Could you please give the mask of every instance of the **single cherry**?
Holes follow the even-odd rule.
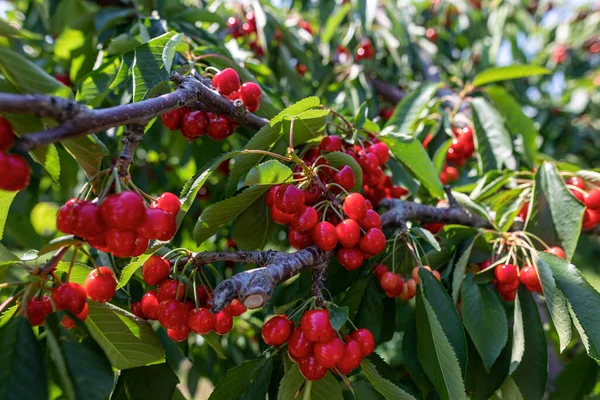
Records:
[[[262,96],[262,92],[260,88],[256,83],[252,82],[247,82],[242,85],[240,91],[240,98],[243,104],[247,107],[257,106],[261,104]]]
[[[316,343],[314,349],[314,354],[317,361],[321,365],[326,368],[334,368],[343,358],[345,349],[345,345],[339,337],[335,336],[327,342],[323,343]]]
[[[212,139],[217,141],[222,140],[229,136],[232,132],[231,126],[226,118],[222,116],[217,116],[209,120],[207,131],[208,136]]]
[[[315,355],[310,355],[305,357],[298,360],[298,365],[300,370],[302,374],[306,379],[310,381],[314,381],[322,379],[327,373],[328,369],[317,361]]]
[[[335,228],[338,239],[340,244],[344,247],[348,248],[352,248],[356,246],[359,242],[360,238],[360,227],[358,222],[352,219],[345,219],[338,224]]]
[[[306,232],[312,230],[318,222],[318,216],[317,211],[312,207],[308,206],[303,206],[294,216],[291,222],[291,228],[297,231],[302,232]]]
[[[163,281],[169,276],[170,270],[170,265],[169,261],[161,257],[157,256],[152,256],[143,263],[142,269],[142,276],[144,281],[148,284],[152,286],[157,285]]]
[[[159,307],[160,305],[155,291],[152,290],[144,294],[140,302],[142,311],[144,315],[147,319],[154,320],[158,320],[159,316]]]
[[[352,189],[356,182],[356,178],[353,170],[347,165],[345,165],[335,174],[333,178],[333,182],[339,185],[348,191]]]
[[[170,213],[175,216],[177,215],[181,207],[181,203],[178,197],[174,194],[169,192],[165,192],[155,200],[152,204],[152,208],[157,208]]]
[[[74,234],[75,212],[74,213],[75,206],[78,202],[78,199],[73,198],[68,201],[62,206],[60,208],[57,214],[56,224],[58,231],[68,234]]]
[[[291,224],[292,220],[293,220],[294,214],[289,214],[279,210],[277,207],[274,206],[270,208],[270,215],[272,220],[276,223],[282,225],[287,225]]]
[[[238,74],[233,68],[227,68],[213,76],[212,83],[219,93],[223,95],[229,95],[235,91],[240,90],[241,84],[240,79]]]
[[[72,228],[75,235],[85,238],[96,236],[105,231],[105,226],[100,213],[100,209],[96,204],[89,201],[83,201],[76,205],[73,210],[74,216]]]
[[[240,300],[234,299],[232,301],[226,308],[233,317],[236,317],[241,315],[248,310],[247,309],[240,301],[238,301]]]
[[[52,291],[51,297],[58,310],[68,310],[75,314],[81,313],[86,304],[86,299],[87,295],[83,286],[73,282],[65,282],[55,287]]]
[[[61,320],[61,324],[67,329],[71,329],[75,328],[76,324],[74,320],[71,318],[65,315]],[[85,303],[84,307],[80,313],[76,314],[76,318],[81,321],[86,321],[84,320],[88,317],[89,308],[87,303]]]
[[[365,328],[359,328],[351,334],[351,337],[359,343],[361,349],[361,353],[363,357],[367,357],[374,351],[375,347],[375,340],[373,335],[371,331]]]
[[[166,301],[160,302],[159,309],[159,321],[164,327],[169,328],[173,328],[187,324],[188,322],[189,311],[185,304],[179,301],[171,299]]]
[[[192,140],[206,134],[209,122],[206,112],[202,111],[191,111],[183,116],[181,127],[182,134],[189,140]]]
[[[176,342],[180,342],[184,340],[188,337],[190,330],[190,328],[186,325],[182,325],[177,327],[167,329],[167,334],[172,340]]]
[[[338,238],[336,228],[330,222],[324,221],[318,223],[315,227],[312,232],[312,237],[317,247],[322,250],[327,251],[333,250],[336,246],[338,242]]]
[[[97,302],[107,302],[112,299],[116,291],[117,282],[113,272],[109,267],[101,266],[89,272],[84,284],[84,288],[89,298]]]
[[[137,317],[145,320],[147,318],[146,317],[143,312],[141,304],[141,301],[136,301],[132,303],[131,308],[131,312]]]
[[[271,346],[278,346],[284,344],[288,339],[292,331],[292,327],[288,321],[285,316],[280,315],[276,315],[268,320],[263,326],[262,331],[262,337],[265,343]]]
[[[344,199],[343,208],[344,213],[352,219],[358,221],[365,217],[367,212],[367,206],[364,197],[359,193],[351,193]]]
[[[359,366],[363,358],[362,354],[362,350],[360,344],[357,340],[347,337],[346,340],[345,347],[344,356],[340,362],[337,367],[342,374],[347,375]]]
[[[223,335],[227,333],[232,329],[233,325],[233,318],[227,310],[223,310],[216,314],[215,319],[215,324],[214,328],[215,333],[220,334],[218,335]]]
[[[302,316],[300,325],[306,338],[314,342],[318,342],[323,343],[328,341],[336,334],[330,323],[328,310],[318,309],[306,311]]]
[[[389,150],[388,146],[384,143],[379,142],[371,146],[367,149],[367,153],[372,153],[376,155],[379,161],[379,165],[383,165],[387,163],[389,159]]]
[[[564,251],[561,247],[555,246],[553,246],[543,251],[550,254],[552,254],[565,260],[566,260],[566,255]]]
[[[326,137],[322,139],[319,145],[319,148],[324,151],[330,152],[341,151],[343,146],[343,143],[341,138],[337,136],[326,136]]]
[[[138,225],[144,217],[145,209],[146,208],[143,200],[140,195],[132,191],[126,191],[109,196],[100,204],[100,212],[103,220],[108,227],[122,230],[127,229],[136,229]]]
[[[288,351],[291,357],[298,359],[305,357],[313,353],[314,346],[315,344],[307,338],[302,330],[301,326],[297,326],[293,331],[290,336],[288,340]]]
[[[276,196],[275,201],[275,207],[281,211],[290,214],[294,214],[300,211],[304,205],[305,199],[303,191],[299,189],[295,186],[291,184],[283,184],[279,189]]]
[[[9,121],[1,117],[0,118],[0,152],[5,152],[10,149],[14,141],[15,135],[11,125]]]
[[[48,315],[52,312],[52,305],[49,297],[45,295],[40,297],[33,297],[29,302],[27,308],[27,316],[31,325],[34,326],[39,326],[43,325],[46,317]]]
[[[106,241],[106,245],[110,253],[117,257],[131,257],[134,251],[137,237],[136,233],[132,230],[127,230],[111,229],[106,232],[105,237]]]
[[[501,264],[496,266],[494,270],[494,274],[497,280],[501,283],[511,283],[518,279],[518,270],[516,266],[511,264]]]
[[[350,271],[354,270],[360,267],[364,260],[364,253],[360,249],[356,248],[348,248],[342,247],[336,252],[336,257],[341,266]]]
[[[206,334],[210,332],[214,327],[215,323],[215,315],[211,313],[208,309],[204,308],[200,308],[197,310],[193,310],[189,313],[188,324],[192,331],[197,334]]]
[[[179,109],[172,110],[162,114],[161,116],[161,120],[163,124],[167,129],[172,130],[177,130],[180,128],[184,112],[184,108],[177,108]]]
[[[0,171],[4,171],[4,173],[0,175],[0,189],[8,191],[18,191],[24,189],[28,186],[30,179],[30,169],[25,159],[19,155],[15,154],[8,154],[0,153]],[[10,171],[10,173],[5,172]]]
[[[580,188],[578,189],[586,190],[586,185],[584,181],[580,178],[578,177],[570,177],[564,182],[568,185],[570,185]]]
[[[183,298],[185,291],[184,285],[181,282],[169,279],[161,283],[156,293],[157,298],[160,304],[161,303],[167,300],[174,300],[172,299],[181,300]]]
[[[371,255],[376,255],[382,252],[386,247],[386,240],[385,236],[381,230],[377,228],[372,228],[367,231],[365,235],[360,239],[359,244],[360,249],[364,252]]]
[[[296,249],[300,250],[306,248],[314,243],[313,236],[313,231],[304,232],[300,232],[293,229],[289,229],[288,234],[288,241],[290,245]]]
[[[600,190],[596,189],[592,189],[585,195],[584,199],[584,202],[587,208],[594,210],[600,210]]]

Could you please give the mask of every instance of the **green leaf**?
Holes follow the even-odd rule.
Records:
[[[89,311],[88,317],[84,322],[93,337],[104,351],[113,367],[120,369],[134,368],[162,362],[165,358],[164,350],[151,327],[147,322],[136,317],[130,313],[109,303],[96,303],[90,300],[88,301]]]
[[[114,383],[114,374],[107,358],[98,345],[88,334],[82,334],[80,329],[69,330],[63,327],[60,322],[66,312],[52,313],[46,320],[47,344],[64,393],[67,399],[92,399],[104,400],[110,397]]]
[[[508,377],[502,385],[499,391],[502,395],[502,398],[518,400],[522,400],[524,399],[515,382],[509,377]]]
[[[0,240],[2,239],[6,222],[11,204],[18,192],[11,192],[0,190]]]
[[[548,374],[548,359],[546,338],[536,304],[531,294],[522,284],[518,292],[520,306],[522,314],[523,328],[525,345],[523,357],[518,367],[512,372],[511,376],[518,387],[525,400],[541,399],[545,391]]]
[[[245,362],[237,367],[231,368],[227,371],[224,377],[220,380],[211,394],[208,400],[238,400],[244,393],[256,375],[266,362],[267,360],[263,358],[259,358]]]
[[[598,316],[597,308],[600,303],[600,293],[595,290],[585,279],[581,273],[575,266],[556,256],[546,253],[539,253],[539,255],[548,265],[553,274],[556,283],[558,287],[563,293],[568,301],[571,309],[577,320],[573,321],[583,340],[589,355],[596,360],[600,360],[600,320]]]
[[[261,368],[258,371],[255,375],[253,380],[241,398],[241,400],[266,399],[273,370],[273,358],[269,357]]]
[[[307,110],[300,113],[294,117],[285,117],[282,122],[282,129],[283,137],[280,139],[287,145],[289,145],[289,135],[292,128],[292,118],[294,119],[293,132],[293,142],[294,146],[299,146],[319,136],[319,134],[324,128],[329,114],[329,110],[317,109],[312,110]]]
[[[48,399],[46,370],[41,348],[27,319],[18,315],[0,328],[0,342],[3,348],[0,354],[0,396],[3,400],[27,400]]]
[[[523,156],[526,163],[530,166],[534,166],[537,156],[537,145],[536,140],[538,133],[533,121],[524,114],[520,105],[506,90],[499,86],[491,86],[486,89],[487,93],[494,103],[496,107],[503,115],[510,129],[513,133],[521,136],[523,143]]]
[[[150,97],[152,89],[161,83],[169,80],[169,73],[165,65],[165,61],[172,62],[174,53],[170,54],[170,58],[163,58],[163,51],[168,42],[177,34],[174,32],[168,32],[145,43],[135,48],[134,53],[133,78],[134,82],[133,87],[133,98],[134,102],[138,102]]]
[[[473,80],[473,86],[481,86],[489,83],[539,75],[550,74],[550,71],[542,67],[531,65],[510,65],[512,66],[495,67],[487,69],[479,73]]]
[[[550,315],[559,337],[560,347],[560,352],[564,351],[570,342],[572,337],[572,325],[567,301],[562,292],[558,289],[551,270],[548,264],[544,259],[540,257],[539,253],[534,255],[534,262],[537,268],[537,272],[542,286],[543,292]]]
[[[497,110],[489,104],[487,100],[483,98],[473,98],[471,101],[475,134],[478,161],[479,167],[482,172],[487,172],[491,170],[500,170],[504,165],[509,169],[514,170],[516,167],[516,162],[513,155],[512,143],[510,135],[505,127],[503,118]]]
[[[453,191],[452,193],[455,198],[459,204],[461,206],[473,214],[480,216],[492,224],[493,222],[491,219],[487,210],[483,206],[479,204],[474,200],[472,200],[468,195],[459,192]]]
[[[417,295],[416,315],[418,336],[417,343],[417,351],[424,370],[434,385],[442,399],[466,399],[463,377],[463,372],[466,367],[467,356],[466,343],[461,323],[451,300],[441,285],[431,273],[422,267],[419,271],[420,286]]]
[[[164,65],[167,72],[170,72],[176,51],[185,51],[190,47],[185,41],[185,35],[181,33],[177,33],[171,37],[164,47],[162,54],[162,60]]]
[[[365,358],[361,363],[361,367],[364,374],[371,383],[377,392],[384,396],[388,400],[416,400],[416,398],[380,375],[374,365],[370,360]]]
[[[297,364],[293,362],[291,368],[287,370],[279,385],[279,389],[277,397],[278,400],[283,400],[294,399],[298,391],[302,385],[305,381],[305,379],[301,373]]]
[[[234,224],[232,232],[232,238],[240,248],[247,249],[263,249],[269,238],[269,234],[274,224],[270,218],[268,208],[264,198],[261,196],[245,210],[238,217]]]
[[[421,114],[440,86],[440,83],[422,83],[405,97],[401,102],[397,104],[392,115],[386,124],[386,127],[394,126],[394,131],[404,135],[414,136],[417,122]]]
[[[511,357],[509,369],[509,374],[511,374],[517,369],[523,358],[525,350],[525,332],[523,316],[520,297],[517,295],[514,302],[514,308],[513,329],[512,342]]]
[[[223,359],[227,359],[227,358],[224,352],[221,342],[221,337],[218,335],[213,331],[212,331],[207,334],[203,335],[202,336],[206,342],[217,354],[219,358]]]
[[[550,393],[549,400],[583,400],[590,397],[586,396],[593,390],[598,381],[597,379],[600,368],[597,363],[583,352],[581,352],[566,364],[552,382],[553,389]]]
[[[173,20],[183,20],[193,24],[195,24],[199,21],[204,22],[216,23],[224,27],[227,25],[225,20],[218,14],[207,9],[194,8],[187,8],[183,11],[179,13],[173,15],[168,19]]]
[[[331,372],[327,372],[324,378],[306,385],[302,392],[300,394],[298,398],[316,400],[343,400],[342,391],[338,382],[333,376]],[[310,388],[310,393],[308,394],[304,392]]]
[[[535,184],[532,204],[530,206],[530,212],[526,227],[526,231],[533,233],[550,245],[556,245],[563,248],[568,260],[572,258],[579,238],[585,206],[573,197],[553,163],[545,162],[539,167],[535,176]]]
[[[250,171],[247,175],[243,186],[262,185],[270,185],[284,183],[293,181],[293,173],[291,169],[277,160],[270,160],[260,164],[252,169]]]
[[[344,307],[339,307],[331,309],[330,314],[330,322],[335,331],[339,331],[344,325],[348,319],[349,313],[349,307],[343,306]]]
[[[392,153],[402,164],[406,168],[426,187],[431,195],[437,198],[444,198],[444,192],[443,187],[433,164],[422,145],[419,141],[414,138],[400,135],[392,128],[391,129],[385,128],[380,137],[381,141],[387,145]]]
[[[269,189],[269,186],[254,186],[247,189],[233,197],[211,205],[205,209],[203,211],[195,226],[193,235],[198,245],[215,234],[225,225],[231,221],[246,209]]]
[[[100,141],[96,135],[89,135],[63,141],[61,143],[66,150],[74,157],[77,162],[84,170],[87,176],[90,177],[96,174],[100,169],[103,157],[109,154],[107,147]]]
[[[350,191],[359,191],[362,187],[362,182],[363,174],[362,169],[356,160],[351,156],[345,153],[341,152],[332,152],[322,156],[332,165],[337,168],[341,168],[346,165],[350,167],[354,173],[356,181],[354,186]]]
[[[347,3],[337,8],[336,12],[328,18],[321,35],[321,42],[324,46],[328,46],[336,31],[343,20],[351,9],[351,3]]]
[[[508,336],[508,324],[505,311],[497,295],[492,292],[489,285],[478,285],[472,281],[473,275],[469,273],[463,283],[461,300],[463,321],[466,329],[472,339],[477,350],[481,356],[485,368],[488,372],[497,359],[501,352],[507,342]]]
[[[352,388],[354,392],[354,400],[384,400],[384,397],[378,393],[372,385],[368,382],[363,380],[359,380],[352,383]]]
[[[72,98],[72,93],[70,89],[48,74],[35,64],[21,55],[9,49],[0,46],[0,69],[8,80],[23,92],[30,93],[41,93],[68,98]]]
[[[121,371],[117,385],[123,385],[123,388],[130,399],[171,399],[175,392],[176,386],[180,381],[167,362],[155,365],[133,368]]]
[[[44,38],[40,35],[34,33],[23,28],[18,29],[14,27],[4,20],[0,19],[0,36],[14,36],[21,37],[34,40],[40,40]]]
[[[56,271],[61,274],[64,273],[68,273],[70,268],[71,269],[71,273],[69,277],[69,281],[82,285],[84,284],[86,279],[88,275],[93,269],[85,264],[78,262],[74,262],[72,269],[71,268],[71,263],[64,261],[60,261],[56,267]]]
[[[461,254],[454,266],[452,285],[452,297],[454,304],[458,304],[458,302],[461,290],[461,286],[467,272],[467,267],[475,241],[476,240],[469,240],[468,242],[464,242],[459,248],[459,250],[463,248],[465,249]]]
[[[488,372],[484,366],[483,361],[473,343],[472,340],[468,340],[468,362],[466,384],[468,393],[471,393],[471,400],[488,400],[495,391],[499,389],[507,377],[509,368],[511,353],[511,345],[505,346],[497,360],[493,365]]]
[[[441,252],[441,248],[440,245],[433,234],[428,230],[424,228],[412,226],[410,230],[415,233],[422,238],[436,250]]]
[[[367,327],[373,334],[376,342],[380,341],[384,330],[385,314],[384,299],[379,284],[373,279],[368,279],[366,288],[360,302],[360,304],[353,319],[356,326],[361,327]],[[356,295],[360,294],[361,283],[358,285]]]
[[[114,81],[121,65],[121,57],[111,57],[106,60],[101,67],[91,72],[85,78],[84,77],[76,96],[76,100],[95,107],[99,106],[109,93],[111,85]]]

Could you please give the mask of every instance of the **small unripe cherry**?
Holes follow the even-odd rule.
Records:
[[[416,294],[417,287],[417,283],[414,279],[410,279],[406,282],[406,286],[408,287],[408,292],[410,296],[410,298],[414,297]]]
[[[271,346],[278,346],[284,344],[288,339],[292,332],[292,327],[288,321],[285,316],[280,315],[276,315],[264,323],[262,330],[262,337],[265,343]]]
[[[412,273],[412,277],[418,285],[420,283],[419,274],[418,276],[419,269],[420,267],[416,266],[418,267],[413,268]],[[429,270],[431,273],[432,269],[428,266],[425,265],[421,267],[423,268]]]
[[[501,264],[496,266],[494,270],[494,274],[497,280],[501,283],[511,283],[518,279],[518,270],[516,266],[511,264]]]
[[[113,272],[109,267],[102,266],[90,271],[85,281],[84,288],[89,298],[97,302],[107,302],[112,299],[116,291],[117,283]]]
[[[397,282],[400,278],[399,275],[394,274],[392,271],[388,271],[383,274],[380,280],[380,284],[383,290],[386,291],[391,291],[396,287],[397,283]]]

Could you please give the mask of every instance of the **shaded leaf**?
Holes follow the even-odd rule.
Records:
[[[121,372],[117,386],[122,384],[128,399],[133,400],[154,399],[171,399],[176,390],[176,386],[179,382],[178,377],[167,363],[163,363],[153,365],[128,369]]]
[[[420,116],[440,85],[439,83],[422,83],[405,97],[401,102],[397,104],[392,115],[386,124],[386,127],[394,126],[396,132],[406,135],[414,136],[414,131],[416,127],[416,123]]]
[[[291,368],[287,370],[284,376],[281,381],[277,397],[278,400],[282,400],[293,399],[302,385],[305,381],[305,379],[302,375],[297,364],[293,362]]]
[[[361,363],[361,367],[365,375],[377,392],[379,392],[386,400],[394,400],[401,399],[416,400],[416,398],[380,375],[371,361],[365,358]]]
[[[261,358],[244,362],[244,363],[236,367],[229,369],[223,378],[218,382],[208,400],[238,400],[244,393],[257,373],[266,362],[268,360]]]

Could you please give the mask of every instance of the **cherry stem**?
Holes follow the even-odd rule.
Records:
[[[67,281],[70,281],[70,278],[71,272],[73,268],[77,254],[78,251],[80,246],[79,245],[75,245],[77,246],[74,246],[74,249],[70,264],[67,276]]]
[[[259,150],[255,150],[245,149],[247,150],[243,150],[239,153],[244,154],[258,154],[267,155],[281,160],[286,162],[290,162],[292,161],[291,157],[286,157],[269,151]]]
[[[333,114],[340,119],[347,125],[348,129],[352,129],[353,127],[353,125],[348,121],[342,115],[335,111],[323,105],[320,106],[320,107],[327,110]]]
[[[194,269],[192,272],[192,284],[194,297],[195,307],[196,312],[198,311],[199,307],[199,303],[197,293],[197,270]]]
[[[291,320],[293,317],[295,315],[300,311],[305,309],[312,300],[312,297],[302,303],[301,305],[288,316],[286,318],[287,320]]]

